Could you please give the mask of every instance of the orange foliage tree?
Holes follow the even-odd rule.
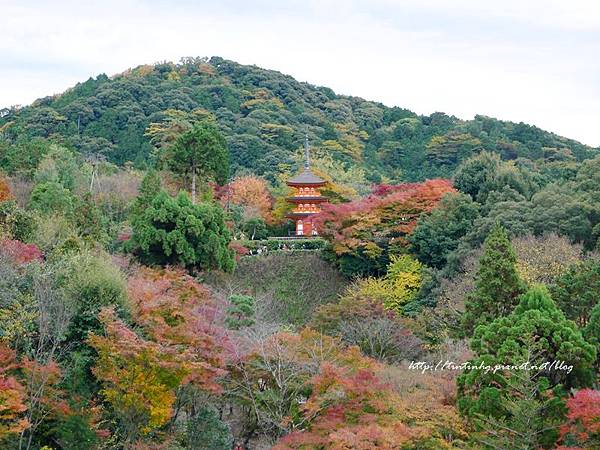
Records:
[[[317,374],[322,363],[329,361],[342,366],[356,369],[371,367],[374,361],[364,357],[356,347],[346,348],[339,339],[327,336],[310,329],[304,329],[299,333],[279,332],[265,336],[261,333],[250,335],[249,341],[239,346],[248,350],[231,362],[228,389],[229,394],[250,410],[253,421],[250,432],[257,429],[264,433],[278,437],[290,432],[294,427],[294,421],[300,405],[310,394],[310,379]]]
[[[25,390],[23,386],[11,373],[18,368],[15,357],[15,352],[0,342],[0,440],[10,434],[19,433],[26,429],[30,424],[23,414],[27,409],[25,402]]]
[[[128,294],[135,322],[143,327],[152,340],[164,346],[180,351],[180,356],[191,363],[202,362],[193,372],[193,381],[203,388],[215,392],[220,389],[215,379],[223,374],[224,357],[232,352],[232,345],[223,326],[223,320],[207,288],[200,284],[182,270],[169,269],[160,271],[144,268],[128,280]],[[182,347],[187,351],[181,352]]]
[[[104,309],[99,316],[105,330],[105,335],[91,335],[88,343],[98,351],[98,359],[93,372],[103,384],[102,393],[111,405],[121,422],[128,440],[132,441],[166,424],[173,416],[173,407],[178,389],[187,385],[193,385],[207,392],[217,393],[221,390],[215,379],[224,374],[223,345],[226,337],[219,327],[210,321],[213,315],[207,290],[183,272],[169,270],[161,271],[142,269],[129,280],[128,290],[131,303],[132,319],[141,331],[140,336],[131,330],[116,314],[113,309]]]
[[[278,450],[305,449],[388,449],[423,448],[450,449],[454,440],[462,433],[462,426],[455,409],[437,404],[439,410],[426,408],[410,396],[402,397],[387,383],[383,382],[380,373],[381,369],[377,367],[354,370],[324,362],[319,373],[311,381],[311,396],[303,406],[301,412],[301,419],[297,421],[297,429],[281,439],[274,448]]]
[[[29,427],[22,431],[21,439],[28,442],[27,448],[29,448],[37,430],[44,422],[69,416],[72,412],[67,400],[66,392],[61,388],[62,372],[55,360],[49,360],[45,363],[32,359],[26,358],[21,362],[22,382],[26,391],[26,403],[27,407],[26,416]]]
[[[237,178],[227,185],[219,189],[218,194],[219,200],[224,208],[228,204],[237,205],[243,208],[244,219],[261,218],[268,223],[273,222],[272,211],[273,199],[268,187],[266,180],[260,177],[248,175]]]
[[[313,393],[303,408],[304,430],[294,432],[286,436],[275,446],[276,450],[309,448],[320,449],[373,448],[391,449],[400,447],[421,434],[417,428],[413,429],[402,422],[395,406],[399,400],[376,376],[372,370],[362,370],[352,373],[345,369],[327,363],[322,366],[321,372],[312,380]]]
[[[6,180],[1,176],[0,177],[0,202],[5,202],[3,201],[11,200],[13,197],[9,186]]]
[[[272,436],[282,436],[275,449],[298,449],[403,448],[404,444],[430,443],[430,448],[448,448],[452,438],[444,435],[444,431],[451,429],[454,439],[461,429],[460,419],[453,406],[442,405],[437,399],[427,408],[412,403],[412,398],[403,398],[392,384],[387,382],[387,367],[363,355],[356,346],[345,346],[339,339],[321,334],[311,329],[304,329],[298,333],[280,332],[257,339],[251,344],[249,353],[232,367],[230,393],[248,407],[255,417],[254,431],[259,430]]]
[[[51,419],[63,418],[72,413],[66,401],[65,393],[59,386],[61,379],[61,371],[56,362],[50,361],[44,364],[25,357],[21,362],[17,361],[15,352],[4,344],[0,343],[0,440],[8,435],[19,433],[21,445],[29,448],[36,430],[42,423]]]

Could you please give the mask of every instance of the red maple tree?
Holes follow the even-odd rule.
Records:
[[[455,192],[450,180],[435,179],[419,183],[407,183],[394,186],[388,185],[381,185],[374,188],[372,194],[362,199],[347,203],[325,205],[321,214],[315,217],[315,224],[321,235],[332,243],[333,249],[338,255],[354,253],[361,250],[366,254],[373,257],[379,256],[388,245],[406,245],[406,236],[412,232],[420,215],[430,211],[446,193]]]
[[[576,392],[567,402],[568,413],[567,414],[567,423],[562,426],[560,430],[560,442],[567,444],[557,447],[562,450],[577,449],[600,448],[600,391],[589,389],[583,389]]]

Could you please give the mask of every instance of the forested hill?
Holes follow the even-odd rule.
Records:
[[[505,122],[481,115],[468,122],[442,113],[421,116],[401,107],[389,107],[359,98],[337,95],[330,89],[299,82],[278,72],[240,64],[217,57],[208,58],[183,58],[179,64],[167,63],[140,66],[111,77],[102,75],[79,84],[62,94],[37,100],[31,106],[0,110],[0,132],[3,136],[1,154],[28,154],[19,149],[34,145],[40,137],[56,140],[85,154],[103,153],[110,161],[120,164],[130,161],[142,167],[152,152],[153,145],[147,131],[151,123],[161,122],[167,117],[183,120],[213,114],[228,141],[234,173],[249,171],[272,180],[293,162],[306,132],[314,148],[316,162],[332,172],[348,172],[353,166],[355,181],[364,183],[420,179],[450,175],[461,160],[482,149],[498,152],[504,159],[526,158],[532,160],[558,161],[581,160],[594,156],[596,150],[582,144],[522,123]],[[3,161],[4,170],[18,170],[18,161]]]

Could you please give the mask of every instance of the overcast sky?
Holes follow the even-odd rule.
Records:
[[[410,109],[424,115],[440,110],[467,120],[477,113],[517,122],[523,121],[594,146],[600,146],[600,2],[593,0],[366,0],[362,1],[314,0],[293,1],[279,0],[139,0],[65,1],[0,0],[0,107],[28,103],[37,98],[61,92],[80,81],[102,73],[110,75],[141,64],[166,60],[177,61],[183,56],[217,56],[280,71],[303,81],[330,87],[338,93],[358,96]]]

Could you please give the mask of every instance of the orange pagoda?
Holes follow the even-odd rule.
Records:
[[[287,181],[287,185],[293,188],[294,192],[292,196],[287,198],[287,201],[295,205],[294,209],[285,216],[295,221],[295,236],[309,236],[318,235],[318,231],[313,225],[313,217],[320,212],[322,203],[327,202],[327,198],[321,195],[319,189],[327,184],[325,180],[315,175],[310,169],[308,139],[306,136],[304,145],[305,149],[305,160],[304,169],[301,173]]]

